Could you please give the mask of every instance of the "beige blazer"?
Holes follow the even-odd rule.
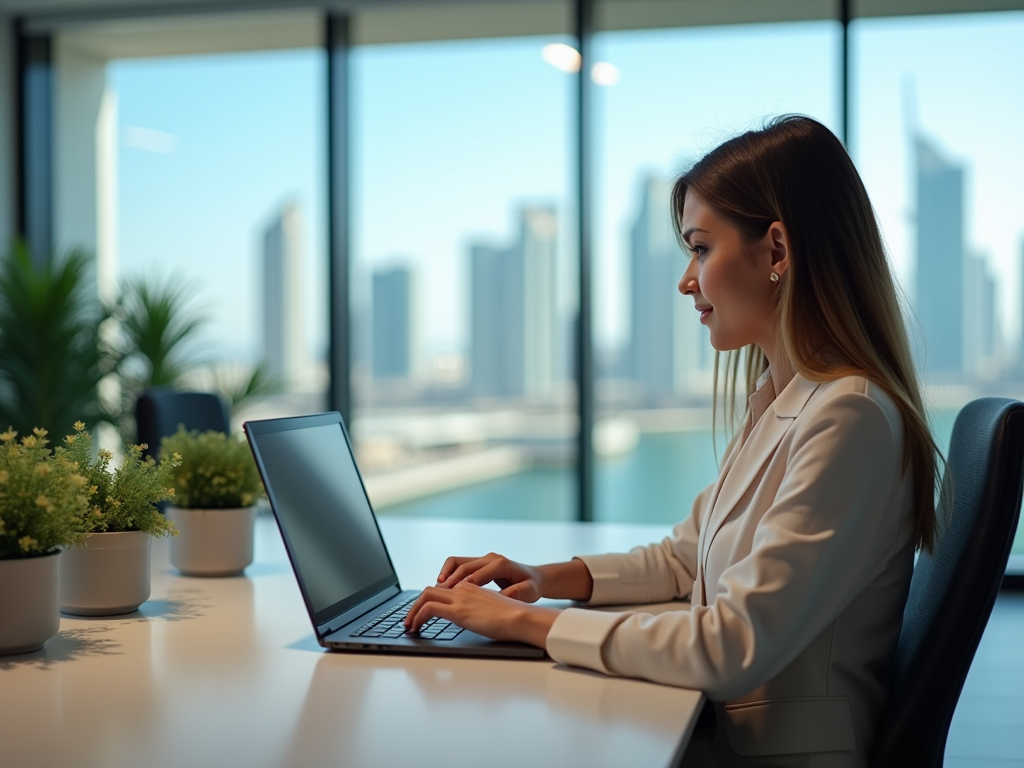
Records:
[[[657,615],[567,609],[557,618],[547,640],[547,652],[559,662],[704,691],[715,704],[719,731],[705,762],[714,765],[864,766],[887,696],[889,676],[913,568],[913,532],[909,475],[902,474],[903,427],[896,405],[879,387],[858,376],[820,384],[797,375],[754,424],[749,423],[726,452],[720,477],[697,497],[690,515],[664,541],[621,554],[582,557],[595,581],[590,605],[636,604],[691,597],[691,608]],[[750,400],[774,396],[770,379]]]

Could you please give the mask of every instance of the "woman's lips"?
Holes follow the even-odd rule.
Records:
[[[700,312],[700,321],[703,325],[713,310],[711,308],[707,308]]]

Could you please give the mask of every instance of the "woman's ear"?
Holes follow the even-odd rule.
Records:
[[[786,226],[777,220],[769,226],[766,238],[770,251],[772,270],[781,277],[785,274],[789,267],[790,245]]]

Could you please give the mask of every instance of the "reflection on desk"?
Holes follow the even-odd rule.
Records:
[[[316,643],[272,519],[258,519],[256,561],[245,578],[201,579],[177,576],[169,565],[166,540],[153,541],[153,597],[137,612],[121,618],[61,618],[61,632],[38,653],[0,658],[0,752],[4,766],[190,766],[418,766],[482,765],[495,766],[667,766],[688,734],[703,701],[700,693],[631,680],[612,678],[543,661],[473,659],[324,652]],[[663,535],[663,530],[649,526],[385,519],[380,522],[405,588],[431,583],[446,554],[486,552],[499,544],[508,555],[535,562],[566,558],[572,554],[626,548]]]

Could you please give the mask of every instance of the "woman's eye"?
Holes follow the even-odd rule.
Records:
[[[700,245],[693,245],[689,247],[689,249],[692,257],[696,257],[699,261],[703,261],[707,253],[707,247]]]

